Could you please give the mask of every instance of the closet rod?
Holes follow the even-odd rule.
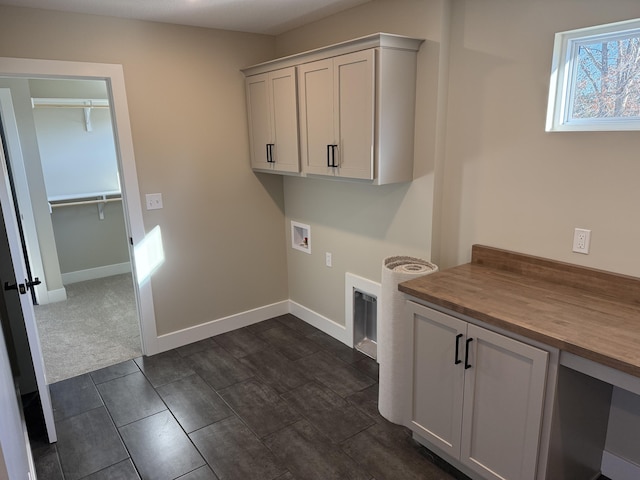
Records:
[[[109,108],[109,100],[105,99],[79,99],[57,98],[36,98],[32,97],[31,99],[33,108],[41,107],[42,108]]]
[[[81,201],[74,202],[54,203],[49,203],[50,207],[53,208],[82,205],[88,205],[106,203],[120,201],[123,199],[120,197],[118,198],[114,198],[100,199]]]
[[[109,106],[107,105],[75,105],[55,104],[50,104],[46,105],[35,105],[34,108],[109,108]]]

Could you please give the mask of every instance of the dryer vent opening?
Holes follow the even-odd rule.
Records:
[[[367,293],[354,288],[353,293],[353,313],[354,335],[354,345],[357,350],[374,359],[377,359],[377,298]]]

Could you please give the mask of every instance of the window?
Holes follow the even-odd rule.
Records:
[[[640,130],[640,19],[558,33],[555,37],[546,130],[557,131]]]

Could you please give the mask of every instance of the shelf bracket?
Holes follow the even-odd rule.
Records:
[[[91,132],[92,130],[91,117],[91,112],[92,108],[90,107],[84,107],[84,111],[85,127],[87,132]]]
[[[101,200],[105,200],[105,202],[101,202],[97,204],[99,217],[100,220],[104,220],[105,218],[104,212],[104,208],[106,201],[106,195],[103,195]]]

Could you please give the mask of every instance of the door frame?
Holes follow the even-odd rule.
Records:
[[[110,105],[117,159],[120,173],[123,204],[126,230],[130,239],[129,248],[134,280],[134,290],[140,324],[142,351],[144,355],[153,355],[159,351],[151,282],[147,279],[137,279],[136,270],[135,247],[141,243],[146,237],[142,213],[142,207],[137,175],[128,106],[122,65],[65,61],[0,57],[0,76],[10,77],[84,79],[89,80],[105,80],[110,99]]]

